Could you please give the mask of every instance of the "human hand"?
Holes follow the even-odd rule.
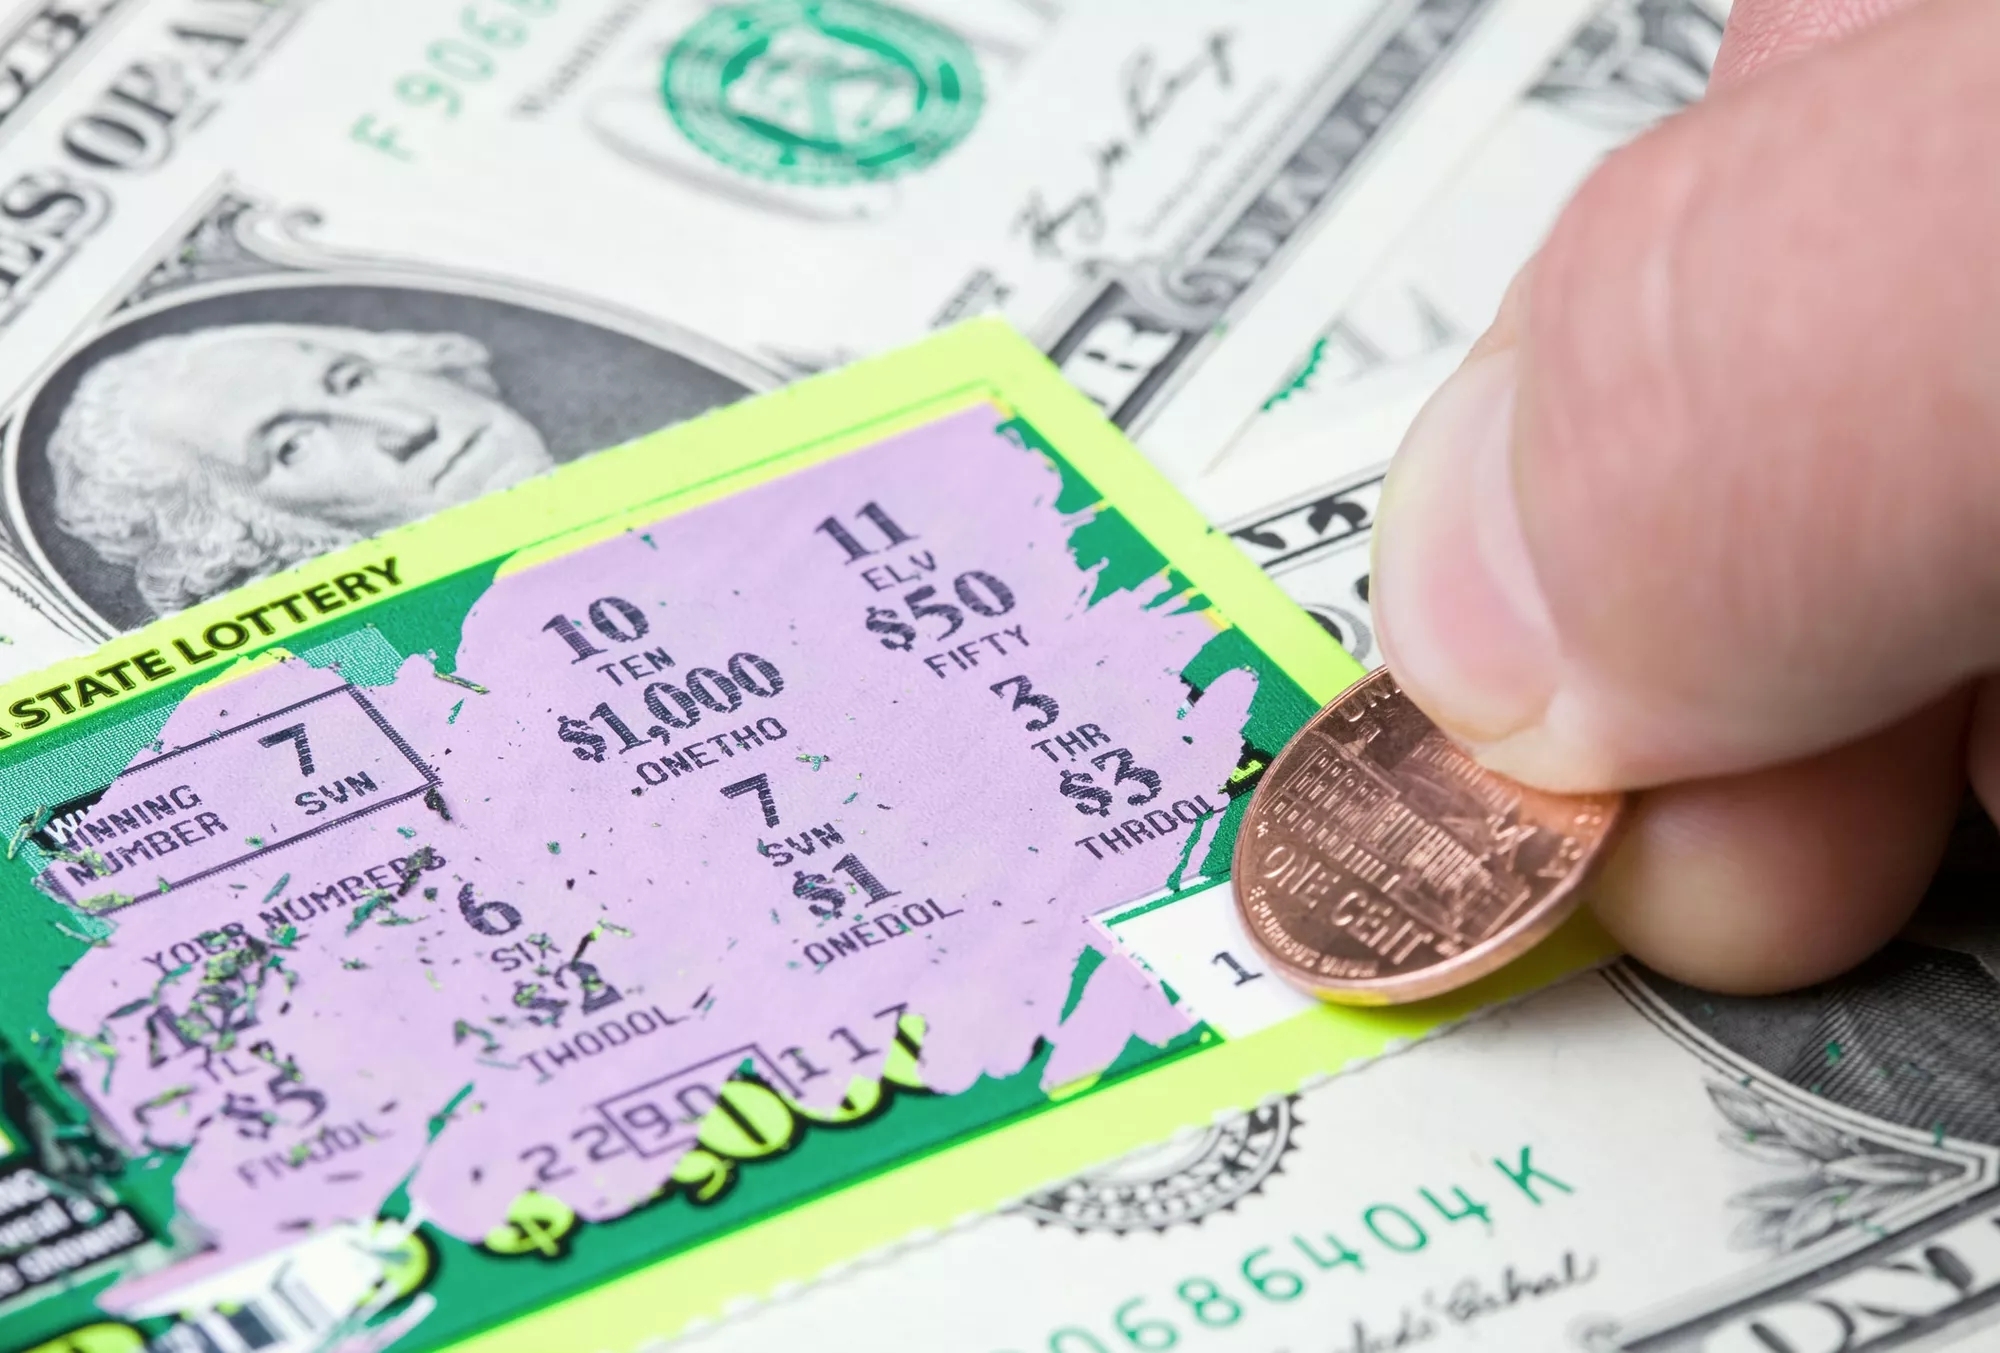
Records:
[[[1371,602],[1387,661],[1413,699],[1489,766],[1530,783],[1563,790],[1639,789],[1624,836],[1596,885],[1598,914],[1632,953],[1670,976],[1719,990],[1760,991],[1805,984],[1852,966],[1903,926],[1936,865],[1969,776],[1989,811],[2000,810],[2000,177],[1999,7],[1985,0],[1737,0],[1709,98],[1608,160],[1580,190],[1466,362],[1425,408],[1392,465],[1378,516]]]

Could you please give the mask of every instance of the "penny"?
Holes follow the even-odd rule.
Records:
[[[1623,805],[1622,794],[1566,795],[1532,789],[1483,768],[1439,730],[1383,669],[1362,679],[1317,714],[1272,761],[1252,798],[1235,845],[1233,874],[1239,910],[1252,940],[1282,976],[1330,1002],[1375,1005],[1413,1001],[1463,986],[1499,968],[1550,934],[1578,905],[1581,886],[1610,839]]]

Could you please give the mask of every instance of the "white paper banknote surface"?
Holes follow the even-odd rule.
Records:
[[[288,567],[979,313],[1009,318],[1250,558],[1365,666],[1382,662],[1368,613],[1368,548],[1387,459],[1592,165],[1702,92],[1728,12],[1720,0],[39,0],[0,16],[0,679],[19,676]],[[2000,1347],[2000,957],[1989,867],[1945,878],[1917,928],[1852,977],[1779,1001],[1719,1000],[1629,966],[1583,977],[1337,1078],[1202,1092],[1237,1106],[1208,1127],[1065,1179],[1082,1155],[942,1234],[915,1235],[690,1337],[689,1347],[961,1350],[979,1353],[1458,1349],[1806,1353]],[[516,1305],[561,1261],[636,1268],[558,1196],[591,1180],[612,1129],[592,1125],[514,1156],[549,1195],[474,1176],[459,1186],[500,1222],[418,1180],[419,1214],[295,1228],[244,1191],[380,1147],[374,1126],[427,1127],[407,1102],[323,1128],[303,1159],[211,1135],[185,1186],[257,1253],[232,1269],[183,1222],[176,1229],[34,1180],[84,1177],[97,1124],[57,1126],[0,1060],[0,1285],[58,1281],[21,1265],[148,1255],[157,1291],[125,1311],[153,1333],[76,1328],[35,1353],[395,1353],[479,1322],[423,1302],[504,1254]],[[1099,909],[1087,923],[1124,975],[1234,1046],[1291,1033],[1314,1007],[1254,961],[1223,881]],[[955,1131],[900,1006],[887,1005],[743,1068],[711,1049],[674,1084],[735,1108],[789,1076],[817,1081],[850,1052],[939,1144]],[[66,999],[123,1024],[129,1059],[95,1094],[122,1113],[192,1118],[227,1073],[295,1117],[318,1089],[242,1056],[194,1087],[131,1085],[190,1048],[186,1027],[85,980],[147,961],[63,932],[89,951]],[[769,1140],[742,1124],[741,1151],[807,1177],[862,1106],[804,1096]],[[882,495],[922,478],[918,456],[877,479],[811,545],[857,564],[906,530]],[[559,769],[639,744],[619,670],[541,752]],[[629,1349],[635,1327],[677,1341],[678,1319],[600,1331],[550,1306],[526,1334],[487,1330],[485,1348]],[[1142,816],[1066,845],[1070,864],[1110,876],[1171,838]],[[163,938],[211,977],[234,898]],[[611,607],[526,640],[592,647],[639,631]],[[731,1251],[850,1254],[845,1235],[784,1233],[779,1218]],[[444,919],[467,946],[516,906],[469,897]],[[676,1015],[630,1005],[619,1040],[692,1036]],[[565,1042],[564,1076],[613,1064],[603,1025]],[[777,808],[743,778],[705,807],[730,821]],[[191,631],[249,638],[308,592]],[[278,728],[255,764],[307,767],[307,738]],[[192,1287],[161,1275],[164,1254],[209,1253],[217,1271]],[[966,571],[958,618],[1013,606]],[[23,704],[67,717],[86,687],[52,682]],[[651,1187],[631,1155],[615,1157],[616,1207]],[[653,1100],[574,1105],[631,1129]],[[281,878],[267,904],[330,907]],[[931,673],[959,681],[985,653],[976,644]],[[861,569],[808,574],[812,587],[863,586]],[[443,1269],[423,1225],[458,1227]],[[743,652],[750,695],[780,694]],[[720,530],[713,563],[755,536]],[[564,857],[521,835],[542,873]],[[25,1298],[0,1289],[0,1334]],[[424,709],[460,700],[427,678]]]
[[[1367,617],[1368,546],[1376,497],[1388,460],[1418,409],[1491,319],[1508,284],[1584,177],[1607,154],[1702,93],[1729,8],[1723,0],[1604,0],[1589,13],[1438,194],[1397,231],[1395,247],[1371,263],[1363,282],[1312,313],[1310,337],[1296,338],[1295,316],[1319,298],[1294,295],[1257,311],[1232,328],[1206,372],[1260,364],[1269,344],[1291,343],[1288,372],[1188,489],[1190,496],[1365,664],[1382,663]]]
[[[1286,293],[1313,258],[1374,253],[1463,160],[1497,112],[1539,77],[1594,0],[1245,0],[1225,6],[1133,0],[982,0],[897,7],[868,0],[652,0],[122,0],[22,24],[19,41],[45,54],[30,90],[0,120],[0,230],[12,249],[0,306],[0,382],[8,511],[0,553],[0,671],[23,671],[267,572],[660,426],[979,312],[1009,316],[1141,442],[1219,349],[1217,334]],[[1265,346],[1228,399],[1215,447],[1160,455],[1174,473],[1193,473],[1285,373],[1309,333]]]
[[[1980,898],[1991,873],[1937,891],[1920,926],[1855,974],[1789,999],[1714,998],[1629,965],[1575,980],[1400,1054],[1026,1196],[1013,1207],[879,1258],[816,1288],[772,1302],[688,1345],[705,1350],[904,1347],[984,1353],[1112,1353],[1126,1349],[1577,1350],[1593,1353],[1802,1353],[1992,1347],[2000,1332],[2000,1080],[1987,1040],[2000,1004],[2000,936]],[[1972,1038],[1962,1020],[1976,1009],[1985,1032]]]
[[[1984,862],[1940,881],[1919,925],[1861,972],[1796,998],[1713,998],[1632,966],[1577,981],[1381,1063],[1079,1177],[721,1327],[695,1347],[769,1349],[803,1339],[857,1349],[890,1327],[910,1347],[1076,1353],[1133,1348],[1671,1350],[1677,1353],[1810,1353],[2000,1346],[2000,1131],[1988,1033],[2000,1015],[2000,941],[1978,899],[1994,886],[1992,831],[1973,813],[1958,857]],[[1383,470],[1411,418],[1461,356],[1571,191],[1601,156],[1701,91],[1727,6],[1616,0],[1603,6],[1348,302],[1338,306],[1191,497],[1362,662],[1380,665],[1367,614],[1367,550]],[[1202,960],[1231,946],[1226,915],[1197,928],[1191,908],[1174,918],[1137,916],[1113,927],[1128,949],[1185,978],[1208,1017],[1242,1034],[1284,1010],[1269,974]],[[1254,342],[1256,318],[1227,341]]]

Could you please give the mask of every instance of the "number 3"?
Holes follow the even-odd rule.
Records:
[[[1054,699],[1045,695],[1034,695],[1031,680],[1024,676],[1014,676],[995,683],[988,688],[995,694],[1004,696],[1010,686],[1019,686],[1010,708],[1015,711],[1030,707],[1043,711],[1043,718],[1026,720],[1025,727],[1028,731],[1038,731],[1050,727],[1060,716],[1060,707]]]
[[[1094,757],[1091,764],[1102,772],[1107,762],[1115,758],[1119,762],[1112,784],[1134,781],[1146,786],[1146,793],[1130,795],[1126,800],[1129,805],[1137,806],[1152,802],[1162,792],[1162,783],[1158,774],[1149,768],[1133,766],[1131,753],[1126,748],[1116,748]]]

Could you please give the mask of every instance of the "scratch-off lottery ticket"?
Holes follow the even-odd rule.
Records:
[[[0,1345],[52,1350],[554,1347],[558,1332],[625,1347],[1274,1090],[1431,1027],[1477,1001],[1377,1015],[1317,1010],[1260,971],[1232,918],[1226,868],[1245,794],[1284,739],[1355,670],[1327,638],[1194,516],[1022,341],[983,325],[670,431],[221,598],[0,693],[0,806],[13,830],[0,903]],[[1544,959],[1548,971],[1585,956],[1583,940]]]

